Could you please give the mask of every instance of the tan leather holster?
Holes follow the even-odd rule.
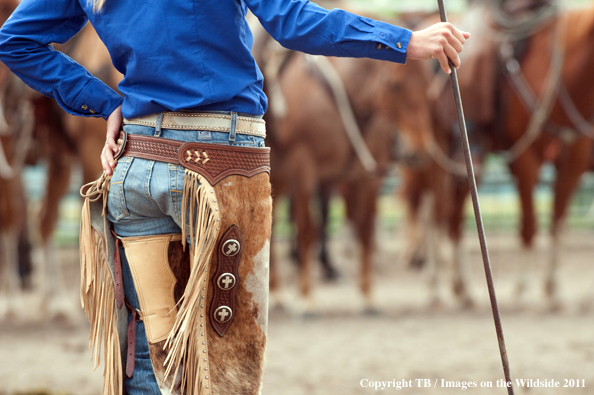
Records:
[[[166,339],[174,324],[177,311],[174,294],[175,286],[177,281],[168,261],[168,253],[170,242],[181,242],[181,234],[163,235],[121,238],[132,275],[141,310],[140,315],[144,322],[148,343],[155,343]]]

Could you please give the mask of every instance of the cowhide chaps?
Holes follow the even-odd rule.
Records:
[[[85,199],[81,224],[81,302],[91,323],[90,346],[93,350],[96,368],[102,349],[105,368],[103,394],[123,394],[122,382],[125,374],[133,374],[133,367],[128,366],[128,309],[122,295],[122,280],[117,247],[122,243],[131,271],[141,311],[131,311],[136,319],[141,319],[145,326],[154,373],[162,393],[197,395],[224,394],[259,394],[261,389],[266,339],[268,304],[268,271],[272,210],[271,190],[268,173],[262,172],[253,176],[230,175],[211,185],[198,174],[186,171],[184,198],[188,231],[182,235],[166,235],[126,238],[118,238],[110,232],[111,227],[105,216],[105,202],[109,181],[107,175],[80,190]],[[184,243],[188,236],[192,243]]]

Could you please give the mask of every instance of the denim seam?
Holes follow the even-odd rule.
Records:
[[[119,161],[122,165],[122,171],[120,175],[120,180],[112,182],[110,186],[117,185],[114,189],[114,194],[119,195],[120,207],[117,208],[116,214],[118,214],[113,218],[117,221],[129,216],[129,212],[127,208],[124,189],[124,182],[126,178],[129,169],[133,160],[133,156],[128,158],[125,158]]]
[[[180,198],[179,194],[183,194],[183,191],[179,191],[180,183],[178,180],[178,174],[180,171],[180,166],[179,166],[170,163],[169,168],[170,180],[169,189],[170,197],[172,202],[174,213],[178,222],[181,223],[181,205]]]
[[[153,169],[155,164],[155,161],[149,160],[147,166],[147,170],[144,185],[144,191],[146,198],[150,200],[152,202],[158,207],[158,203],[152,196],[150,192],[150,184],[152,176]]]

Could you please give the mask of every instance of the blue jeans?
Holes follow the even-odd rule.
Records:
[[[120,157],[111,179],[107,205],[108,210],[107,219],[112,222],[115,233],[121,237],[148,236],[162,234],[181,233],[181,208],[184,185],[184,168],[177,165],[130,157]],[[229,140],[230,133],[164,129],[134,125],[125,125],[124,130],[130,134],[154,136],[183,141],[196,141],[207,143],[252,147],[264,147],[264,138],[237,134],[233,142]],[[153,370],[143,322],[136,321],[136,343],[135,370],[132,378],[124,377],[124,390],[127,395],[161,395]],[[125,254],[122,248],[121,258],[125,297],[128,303],[134,308],[140,309],[133,281]],[[129,313],[128,322],[133,318]]]

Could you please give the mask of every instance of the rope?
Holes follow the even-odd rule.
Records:
[[[577,131],[587,137],[594,139],[594,126],[591,121],[584,119],[572,100],[567,90],[566,86],[562,84],[559,91],[559,99],[562,106],[566,114]]]
[[[497,26],[495,30],[487,25],[485,26],[491,35],[489,39],[500,42],[513,41],[517,41],[531,36],[548,26],[549,22],[553,21],[559,13],[561,8],[556,2],[548,3],[533,11],[529,12],[524,12],[519,16],[513,17],[503,11],[502,0],[492,2],[488,2],[491,6],[491,14]]]
[[[543,128],[549,117],[556,99],[558,90],[560,85],[565,50],[562,39],[565,33],[566,23],[560,18],[555,30],[555,36],[552,53],[551,66],[545,82],[543,93],[541,97],[540,103],[536,103],[536,107],[533,112],[526,131],[518,141],[508,150],[500,153],[503,158],[509,163],[515,161],[520,155],[526,151],[542,132]],[[512,86],[515,86],[514,81],[518,82],[518,80],[511,77]],[[517,73],[520,70],[518,64]]]
[[[377,164],[373,156],[369,150],[363,138],[348,98],[348,96],[342,80],[339,74],[327,58],[318,56],[306,55],[307,60],[316,66],[328,83],[336,104],[348,138],[358,158],[366,171],[373,174],[377,168]]]
[[[427,150],[430,155],[435,162],[447,172],[453,175],[465,177],[467,175],[467,171],[465,165],[452,159],[451,157],[444,152],[436,141],[430,132],[427,141]],[[481,170],[477,170],[477,172]]]

